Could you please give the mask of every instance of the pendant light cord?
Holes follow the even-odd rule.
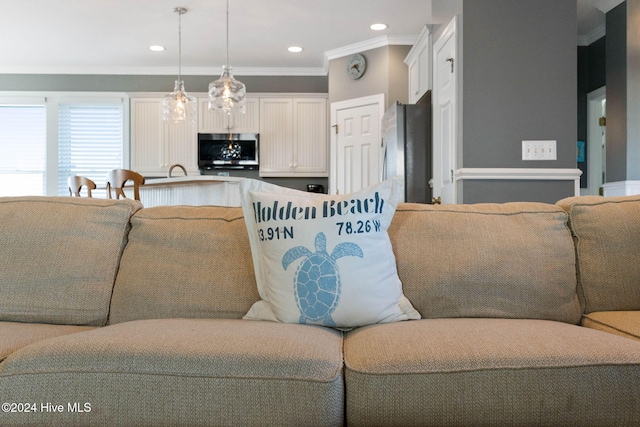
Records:
[[[182,43],[181,30],[181,17],[184,12],[184,9],[180,8],[178,8],[177,13],[178,11],[179,19],[179,32],[178,30],[179,36],[179,69],[178,80],[182,81],[181,74],[181,61],[182,51],[181,47]]]
[[[229,66],[229,0],[227,0],[226,5],[226,68],[230,67]]]

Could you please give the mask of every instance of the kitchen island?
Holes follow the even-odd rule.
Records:
[[[166,205],[194,205],[198,206],[207,205],[232,206],[240,206],[240,199],[239,182],[245,178],[238,177],[208,175],[196,175],[192,176],[183,176],[168,178],[147,178],[145,184],[139,188],[141,201],[145,207],[150,207]]]

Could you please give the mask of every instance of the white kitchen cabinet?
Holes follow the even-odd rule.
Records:
[[[208,110],[208,98],[198,98],[199,108],[198,132],[203,133],[259,133],[260,125],[259,98],[246,97],[246,113],[242,114],[232,114],[230,115]]]
[[[409,103],[416,103],[427,91],[431,89],[431,34],[427,26],[425,26],[419,36],[415,44],[410,51],[404,61],[408,68],[409,92]]]
[[[320,177],[328,176],[328,138],[327,101],[326,97],[300,97],[292,98],[275,97],[260,99],[260,177],[293,177],[297,176]]]
[[[189,175],[198,174],[197,155],[197,124],[189,122],[180,124],[162,122],[162,97],[153,97],[137,98],[131,97],[131,164],[129,168],[145,176],[162,176],[166,175],[170,166],[177,163],[182,165],[186,168]]]

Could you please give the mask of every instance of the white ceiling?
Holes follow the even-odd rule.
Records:
[[[0,73],[111,74],[176,74],[178,62],[178,15],[172,11],[177,5],[189,9],[182,17],[182,74],[217,74],[225,61],[225,28],[226,0],[16,0],[3,2],[0,20],[3,35],[0,39]],[[350,49],[360,50],[386,44],[412,44],[425,24],[431,20],[430,0],[230,0],[230,63],[238,75],[325,75],[327,58],[340,56]],[[587,38],[603,30],[604,13],[595,7],[603,3],[619,3],[623,0],[578,0],[578,37]],[[379,33],[370,30],[369,25],[377,22],[387,23],[388,29]],[[147,47],[153,44],[165,45],[167,49],[160,53],[151,52]],[[297,45],[305,48],[301,54],[288,53],[287,46]]]

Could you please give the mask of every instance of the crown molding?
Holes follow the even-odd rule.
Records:
[[[335,59],[364,51],[391,45],[414,45],[419,35],[409,35],[407,36],[383,36],[324,52],[323,66],[318,68],[272,67],[233,67],[233,74],[240,76],[327,76],[329,61]],[[105,67],[101,66],[91,67],[4,67],[0,67],[0,74],[73,75],[176,75],[176,67],[141,67],[119,66]],[[208,75],[215,76],[220,74],[222,65],[218,67],[183,67],[182,76],[204,76]]]
[[[362,42],[349,45],[325,52],[325,58],[330,61],[335,59],[364,51],[378,48],[390,45],[413,45],[416,41],[419,35],[410,35],[408,36],[398,36],[392,37],[386,36],[382,36]]]
[[[382,36],[362,42],[356,43],[332,50],[326,51],[324,61],[324,75],[328,74],[329,66],[329,61],[357,53],[391,45],[414,45],[418,39],[418,35],[409,35],[407,36],[395,36],[391,37],[387,36]]]

